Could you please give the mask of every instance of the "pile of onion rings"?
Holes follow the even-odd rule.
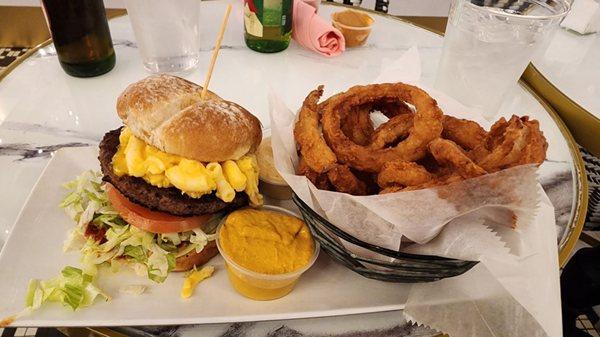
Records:
[[[385,83],[353,87],[345,92],[337,94],[320,103],[323,92],[323,85],[309,93],[302,106],[294,130],[294,134],[300,158],[296,173],[306,176],[319,189],[332,190],[355,195],[370,195],[422,189],[451,183],[483,175],[523,164],[541,164],[546,158],[547,142],[539,127],[539,122],[526,116],[520,117],[514,115],[508,120],[501,118],[487,131],[476,122],[444,115],[434,99],[418,87],[402,83]],[[373,112],[388,120],[375,128],[373,121]]]

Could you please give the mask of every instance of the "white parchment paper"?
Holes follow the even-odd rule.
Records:
[[[555,225],[553,209],[536,179],[536,167],[532,165],[522,166],[436,188],[407,192],[368,196],[353,196],[337,192],[319,190],[304,176],[295,175],[295,168],[298,161],[293,133],[297,110],[301,106],[287,107],[273,90],[269,95],[272,141],[276,168],[298,196],[311,207],[341,229],[364,241],[394,250],[400,249],[411,252],[482,261],[476,267],[462,276],[427,284],[413,284],[405,312],[415,323],[427,325],[456,337],[465,336],[560,336],[560,309]],[[420,83],[421,69],[418,51],[414,46],[401,57],[383,70],[375,82],[403,82],[419,86],[435,98],[445,114],[475,120],[489,130],[489,124],[481,117],[469,112],[458,102]],[[517,220],[515,229],[511,228],[513,214]],[[346,245],[347,249],[353,250],[357,247]],[[357,254],[366,254],[355,250]]]
[[[467,219],[457,219],[446,226],[440,235],[425,245],[413,245],[405,250],[412,253],[433,254],[463,259],[482,261],[470,271],[460,276],[426,284],[416,284],[412,286],[405,310],[405,315],[415,322],[429,326],[453,336],[492,336],[496,337],[513,336],[562,336],[559,273],[555,226],[554,208],[540,186],[537,187],[543,195],[537,215],[532,223],[520,229],[520,240],[528,247],[528,253],[520,257],[508,253],[507,248],[503,248],[499,240],[494,240],[492,230],[480,221],[463,221]]]

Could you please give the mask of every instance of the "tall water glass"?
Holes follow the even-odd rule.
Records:
[[[159,0],[125,0],[126,6],[141,55],[144,66],[148,71],[156,73],[161,72],[180,72],[192,69],[198,64],[200,47],[199,34],[199,20],[200,0],[179,0],[175,1]]]
[[[487,118],[493,117],[497,112],[508,90],[516,83],[535,53],[544,50],[553,32],[570,8],[570,4],[565,0],[523,0],[511,2],[488,0],[452,0],[444,41],[443,54],[439,64],[435,87],[452,96],[473,110],[481,113]]]

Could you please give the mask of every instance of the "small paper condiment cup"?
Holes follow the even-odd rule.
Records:
[[[371,27],[374,22],[374,18],[363,12],[349,9],[342,11],[333,13],[331,16],[333,26],[341,31],[344,37],[346,47],[356,47],[364,45],[368,38],[371,32]]]
[[[293,193],[291,188],[287,184],[278,182],[270,181],[263,177],[259,177],[259,188],[260,192],[269,197],[273,199],[280,200],[288,200],[292,199],[292,195]]]
[[[231,284],[236,291],[247,298],[264,301],[278,299],[290,293],[302,274],[308,270],[315,262],[319,254],[320,247],[317,241],[313,237],[314,248],[312,257],[305,266],[293,272],[282,274],[265,274],[252,271],[245,268],[236,263],[232,258],[225,253],[220,244],[220,231],[227,218],[225,217],[217,229],[216,243],[219,251],[226,263],[227,274]],[[273,211],[296,217],[301,219],[298,215],[284,208],[266,205],[261,208],[263,209]]]
[[[292,199],[293,192],[289,185],[282,179],[275,180],[264,175],[260,171],[259,174],[259,188],[260,192],[269,197],[273,199],[280,200],[288,200]],[[265,135],[262,141],[270,141],[270,130],[266,130]],[[259,156],[258,160],[262,159]],[[272,152],[272,146],[271,149]]]

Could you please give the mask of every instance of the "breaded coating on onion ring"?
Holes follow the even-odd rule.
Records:
[[[408,114],[403,114],[395,116],[387,121],[387,122],[379,126],[373,133],[369,147],[373,149],[382,149],[395,142],[399,139],[407,136],[413,125],[414,114],[410,113]]]
[[[463,151],[457,144],[449,140],[439,138],[432,141],[429,145],[429,150],[438,163],[444,166],[450,166],[455,169],[455,172],[465,179],[480,176],[487,173],[485,170],[473,162]]]
[[[531,129],[517,116],[512,116],[508,122],[503,117],[493,125],[484,144],[488,154],[480,158],[475,158],[476,163],[488,172],[495,172],[515,165],[520,160],[525,149],[527,147]],[[478,151],[477,147],[474,151]]]
[[[306,98],[299,113],[299,118],[294,127],[294,136],[300,151],[307,165],[314,171],[318,173],[323,173],[337,165],[337,157],[324,140],[319,129],[319,114],[317,110],[317,103],[323,93],[323,86],[319,86],[317,89],[312,91]]]
[[[420,185],[432,181],[435,177],[422,166],[416,163],[397,160],[396,161],[392,161],[385,164],[377,177],[377,183],[382,188],[399,185],[406,186]]]
[[[296,170],[298,175],[303,175],[307,177],[318,189],[328,190],[332,187],[330,183],[326,173],[318,173],[312,170],[307,164],[303,157],[300,157],[298,165]]]
[[[441,120],[443,115],[435,100],[424,91],[414,86],[401,83],[387,83],[353,87],[344,93],[333,97],[327,105],[323,108],[322,115],[323,132],[325,139],[340,161],[356,169],[371,172],[378,172],[384,163],[394,160],[414,161],[423,157],[426,152],[427,144],[432,140],[440,136],[442,131],[442,124]],[[410,129],[408,137],[393,147],[375,150],[352,142],[341,130],[341,123],[343,112],[352,107],[384,99],[395,99],[412,104],[416,107],[412,128]]]
[[[442,137],[456,143],[465,149],[470,150],[482,145],[486,139],[487,133],[477,122],[445,115],[443,118],[443,128]]]
[[[367,195],[367,188],[366,184],[355,176],[347,165],[338,165],[326,173],[331,184],[334,186],[337,191],[354,195]]]

